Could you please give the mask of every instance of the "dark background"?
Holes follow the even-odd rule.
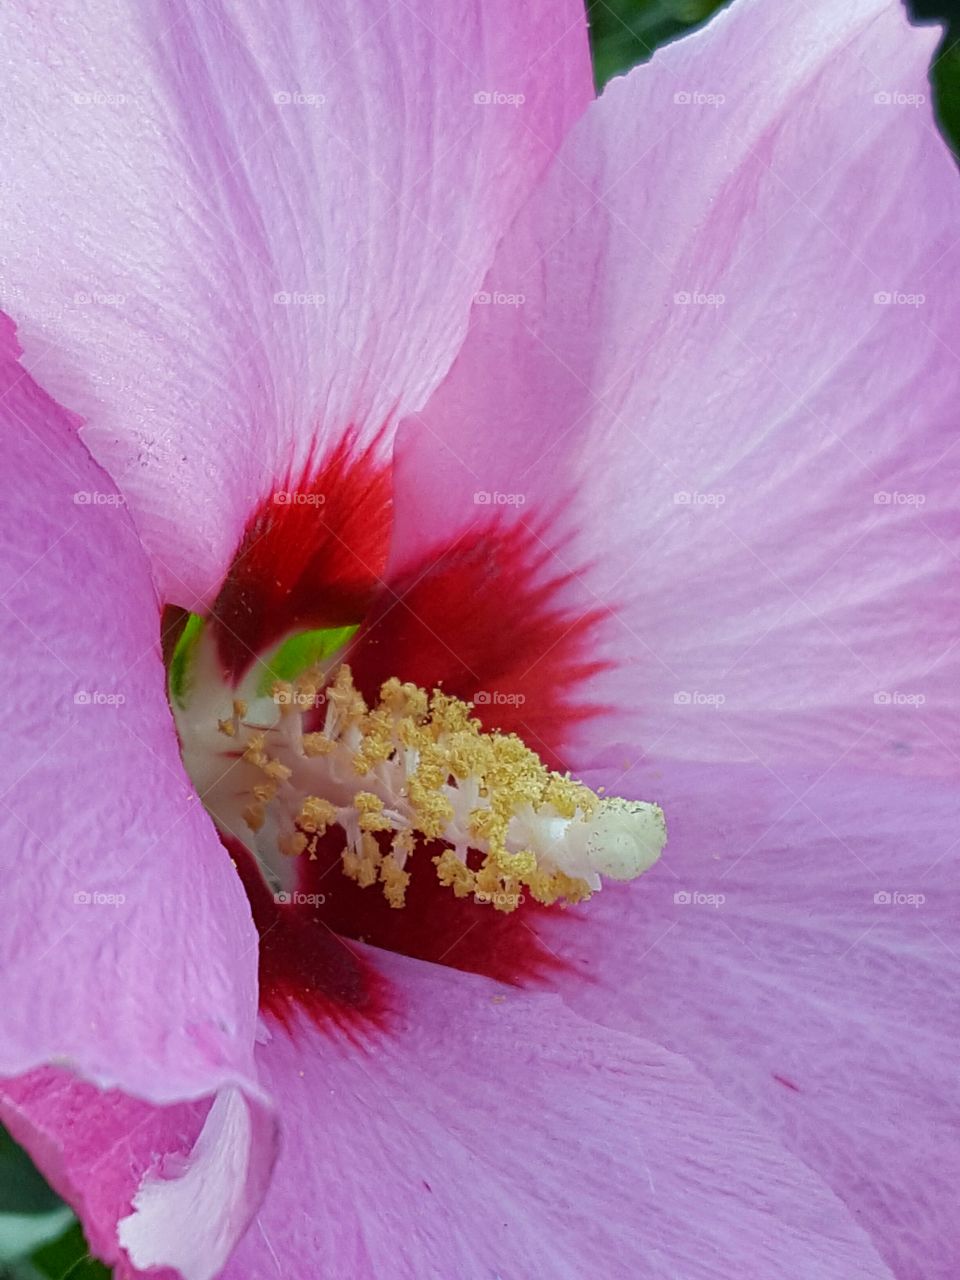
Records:
[[[595,77],[599,89],[612,77],[649,58],[656,47],[703,23],[729,0],[586,0],[593,48]],[[916,21],[946,23],[946,31],[931,70],[941,124],[952,143],[955,154],[960,154],[960,0],[909,0],[906,7]],[[789,22],[790,6],[784,2],[783,19]],[[841,7],[845,0],[834,0]]]

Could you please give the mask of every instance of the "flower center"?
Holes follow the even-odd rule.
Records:
[[[382,893],[391,908],[402,909],[412,874],[431,874],[455,896],[510,913],[528,896],[542,904],[583,901],[601,886],[601,876],[629,881],[651,867],[667,839],[663,815],[658,805],[601,796],[575,780],[547,768],[516,735],[484,731],[468,702],[391,678],[383,683],[377,703],[369,706],[354,685],[350,668],[339,654],[322,657],[293,679],[274,679],[268,693],[239,696],[213,677],[216,660],[212,645],[200,635],[190,659],[195,673],[189,699],[174,699],[186,763],[210,812],[224,833],[238,839],[254,853],[279,902],[289,901],[299,881],[293,866],[300,857],[314,862],[332,832],[341,844],[340,871],[363,888]]]

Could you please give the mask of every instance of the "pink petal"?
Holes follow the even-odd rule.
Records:
[[[111,1261],[119,1257],[115,1225],[164,1152],[188,1156],[210,1106],[244,1111],[243,1134],[229,1152],[232,1168],[206,1230],[238,1235],[263,1189],[272,1153],[271,1125],[252,1061],[257,999],[257,940],[242,887],[182,768],[167,699],[159,642],[159,611],[145,556],[113,486],[75,437],[76,424],[19,367],[12,324],[0,315],[0,417],[5,435],[0,573],[0,647],[3,685],[10,693],[0,765],[4,905],[0,957],[0,1113],[81,1215],[98,1252]]]
[[[592,655],[619,669],[589,686],[591,700],[617,710],[567,746],[572,760],[619,736],[667,756],[715,759],[863,758],[901,769],[956,771],[960,679],[956,416],[958,304],[956,289],[960,186],[927,104],[926,70],[937,32],[908,27],[899,3],[805,4],[789,11],[767,0],[741,0],[699,34],[660,51],[651,64],[612,84],[569,136],[555,165],[497,256],[462,355],[421,419],[410,422],[402,437],[396,572],[495,513],[502,525],[537,526],[554,577],[575,571],[577,608],[610,613]]]
[[[468,309],[507,222],[592,92],[582,6],[573,0],[478,0],[452,5],[442,0],[352,0],[351,4],[211,2],[186,8],[161,1],[108,0],[94,8],[73,0],[45,14],[9,11],[1,30],[10,79],[0,141],[4,153],[2,293],[20,325],[29,364],[58,398],[85,417],[88,445],[123,488],[155,563],[164,598],[189,606],[213,598],[252,507],[352,425],[367,439],[420,405],[445,372],[465,333]],[[474,98],[494,94],[523,98],[520,105]]]
[[[268,1275],[375,1277],[379,1280],[421,1277],[624,1277],[808,1277],[886,1276],[860,1230],[801,1164],[789,1158],[731,1108],[683,1061],[656,1046],[597,1027],[570,1014],[555,997],[521,994],[490,981],[371,951],[403,996],[404,1008],[392,1033],[361,1042],[326,1037],[305,1021],[292,1037],[281,1031],[257,1052],[264,1078],[280,1100],[286,1143],[266,1204],[225,1273],[229,1280]]]
[[[770,1128],[843,1199],[901,1280],[953,1280],[960,1271],[960,1242],[955,1225],[960,1159],[957,1147],[956,1045],[960,1036],[960,970],[957,836],[960,806],[955,788],[942,782],[859,778],[842,772],[772,773],[759,767],[677,764],[631,769],[625,752],[611,751],[603,779],[629,795],[656,796],[666,811],[671,836],[661,863],[633,888],[604,890],[582,913],[540,925],[548,946],[575,970],[560,982],[573,1008],[610,1026],[650,1038],[694,1060],[721,1092]]]

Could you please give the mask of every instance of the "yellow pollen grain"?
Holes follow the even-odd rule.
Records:
[[[308,837],[299,830],[279,838],[278,845],[280,852],[286,856],[293,857],[300,856],[308,847]]]
[[[269,760],[264,749],[267,736],[262,732],[256,732],[249,738],[243,753],[243,759],[259,767],[263,767]]]
[[[413,853],[416,841],[415,833],[411,830],[405,829],[396,832],[391,842],[391,848],[399,864]]]
[[[354,757],[353,766],[357,773],[362,776],[368,773],[376,764],[384,762],[390,758],[396,748],[393,739],[393,717],[386,709],[381,707],[365,716],[360,727],[363,737],[361,747]]]
[[[309,709],[315,706],[319,686],[317,678],[309,672],[298,678],[294,683],[295,698],[298,706],[304,709]]]
[[[440,838],[446,826],[454,815],[453,807],[449,800],[437,793],[435,787],[424,781],[419,770],[410,780],[408,787],[408,798],[416,816],[419,830],[429,839]]]
[[[521,851],[516,854],[510,854],[503,850],[496,850],[490,855],[492,863],[500,874],[521,880],[536,874],[538,866],[535,854],[529,850]]]
[[[380,878],[383,884],[383,892],[388,904],[393,908],[398,909],[404,906],[406,889],[410,881],[410,873],[400,868],[393,855],[389,853],[382,861],[380,865]]]
[[[394,825],[384,813],[382,800],[376,795],[366,792],[357,792],[353,798],[353,805],[359,817],[359,825],[362,831],[372,832],[392,830]]]
[[[359,852],[345,847],[342,856],[344,872],[364,889],[376,883],[379,868],[382,858],[374,836],[365,831],[361,836]]]
[[[474,809],[469,816],[469,830],[472,837],[479,841],[494,845],[501,844],[505,837],[508,824],[508,816],[491,809]]]
[[[242,817],[245,823],[255,832],[261,829],[265,820],[265,808],[263,804],[259,802],[246,807],[242,813]]]
[[[413,683],[401,683],[397,678],[391,678],[383,684],[380,693],[381,704],[386,710],[399,717],[420,720],[427,715],[429,704],[428,694]]]
[[[333,682],[327,689],[327,699],[340,714],[345,723],[356,723],[366,714],[367,708],[364,699],[354,686],[350,669],[346,664],[341,664]]]
[[[312,835],[323,835],[328,827],[336,821],[337,810],[329,801],[315,796],[307,796],[304,800],[295,821],[302,831]]]
[[[594,812],[598,803],[598,797],[584,784],[573,781],[569,775],[549,774],[543,795],[544,801],[554,806],[562,817],[572,818],[579,808],[584,813],[588,815]]]
[[[455,897],[462,898],[471,895],[476,889],[476,874],[460,860],[452,849],[447,849],[440,855],[434,857],[433,862],[437,869],[437,876],[442,886],[453,889]]]

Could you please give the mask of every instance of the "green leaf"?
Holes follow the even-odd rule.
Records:
[[[595,81],[599,90],[611,78],[650,58],[657,47],[707,20],[727,0],[586,0],[593,53]]]
[[[0,1129],[0,1216],[45,1214],[60,1207],[62,1202],[49,1188],[26,1153],[4,1130]]]
[[[74,1221],[73,1213],[68,1206],[62,1204],[43,1213],[20,1214],[0,1214],[0,1264],[12,1262],[24,1258],[35,1250],[60,1236]]]
[[[357,631],[358,625],[305,631],[290,637],[281,644],[268,659],[260,662],[261,672],[257,687],[258,696],[269,696],[276,680],[292,680],[317,663],[331,656],[346,645]]]
[[[186,622],[174,648],[169,665],[169,684],[170,696],[181,709],[185,706],[189,688],[191,658],[202,633],[205,620],[199,615],[191,613]]]
[[[13,1280],[34,1280],[39,1277],[43,1280],[109,1280],[110,1271],[91,1256],[79,1224],[75,1224],[59,1238],[36,1252],[29,1261],[33,1270],[22,1277],[15,1274]]]

